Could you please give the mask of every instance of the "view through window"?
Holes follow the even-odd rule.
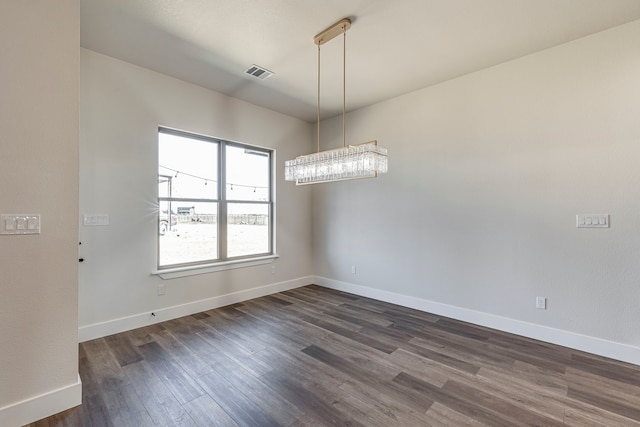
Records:
[[[159,129],[158,204],[158,264],[160,268],[209,263],[272,254],[272,187],[271,183],[272,151],[266,149],[165,129]]]

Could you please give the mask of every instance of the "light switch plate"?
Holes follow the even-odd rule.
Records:
[[[109,214],[99,213],[95,214],[83,214],[83,226],[106,226],[110,225]]]
[[[36,234],[40,234],[40,214],[0,214],[0,234],[5,235],[15,235]]]
[[[609,228],[609,214],[577,214],[576,217],[576,228]]]

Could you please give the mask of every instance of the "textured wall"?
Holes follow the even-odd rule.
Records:
[[[79,57],[79,4],[77,0],[54,1],[11,1],[0,4],[0,51],[2,55],[0,71],[0,214],[41,214],[41,234],[25,236],[0,235],[0,409],[0,424],[9,425],[21,421],[11,417],[18,412],[14,403],[34,398],[77,383],[78,365],[77,329],[78,107]]]
[[[640,285],[640,201],[640,170],[637,166],[640,155],[640,58],[637,42],[640,38],[640,21],[626,25],[368,107],[350,114],[347,119],[347,142],[355,143],[375,139],[390,150],[389,173],[375,180],[354,181],[315,187],[314,192],[314,273],[327,278],[615,342],[640,347]],[[611,229],[576,229],[575,215],[581,213],[611,213]],[[535,296],[548,297],[548,310],[535,310]],[[340,132],[341,120],[326,123],[336,134]],[[351,274],[351,265],[357,265],[357,275]]]

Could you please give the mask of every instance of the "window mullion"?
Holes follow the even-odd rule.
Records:
[[[218,191],[220,195],[220,202],[218,208],[218,247],[220,259],[225,260],[228,258],[227,245],[228,237],[227,228],[227,212],[226,175],[226,149],[224,141],[218,144],[219,150],[218,157],[219,161],[218,174],[219,172],[218,183],[219,186]]]

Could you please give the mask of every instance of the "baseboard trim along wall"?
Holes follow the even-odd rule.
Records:
[[[314,283],[321,286],[411,308],[426,312],[431,313],[522,336],[579,350],[633,364],[640,365],[640,348],[567,331],[552,328],[449,305],[405,295],[354,284],[316,276]]]
[[[148,312],[104,322],[79,327],[79,341],[82,342],[208,310],[308,285],[313,284],[407,307],[519,335],[634,364],[640,365],[640,348],[589,336],[530,323],[405,295],[318,276],[308,276],[281,282],[165,308],[154,311],[155,316]]]
[[[82,342],[149,325],[217,308],[251,299],[260,297],[308,285],[313,283],[313,276],[308,276],[276,283],[218,296],[169,307],[103,322],[86,325],[79,328],[79,341]]]
[[[39,420],[82,404],[82,384],[79,374],[77,382],[61,388],[0,408],[0,426],[13,427],[19,427]]]

